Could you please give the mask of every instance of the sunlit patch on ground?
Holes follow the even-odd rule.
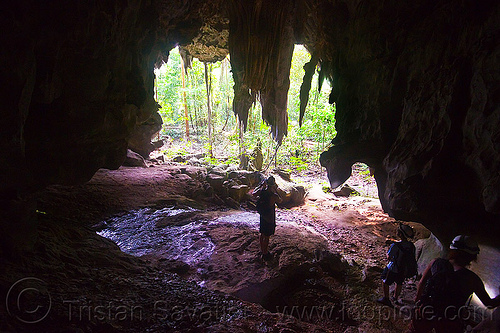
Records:
[[[392,220],[387,214],[381,211],[374,210],[373,208],[359,208],[357,209],[356,209],[360,214],[366,218],[366,221],[364,221],[364,224],[369,225],[373,225],[378,224],[381,222],[386,222]]]

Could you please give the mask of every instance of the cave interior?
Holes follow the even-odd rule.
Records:
[[[418,0],[411,2],[388,0],[211,0],[49,1],[19,0],[6,3],[1,14],[0,74],[2,79],[0,180],[0,238],[3,256],[13,256],[31,249],[37,238],[37,201],[39,192],[53,184],[76,186],[88,182],[99,169],[118,169],[123,163],[129,146],[148,155],[151,137],[143,133],[161,125],[157,104],[153,98],[154,70],[167,61],[170,49],[180,45],[186,62],[193,56],[205,62],[219,61],[230,54],[234,88],[233,110],[245,127],[250,106],[257,100],[262,104],[262,118],[270,125],[273,138],[279,143],[287,133],[288,120],[286,107],[292,51],[295,44],[303,44],[311,54],[311,66],[320,68],[320,75],[331,82],[330,102],[336,104],[336,135],[330,148],[320,156],[333,188],[347,180],[354,162],[364,162],[373,169],[383,210],[390,216],[400,220],[422,223],[446,244],[457,234],[471,234],[483,244],[500,249],[500,84],[500,2],[492,0]]]

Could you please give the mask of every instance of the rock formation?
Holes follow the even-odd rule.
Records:
[[[128,147],[133,151],[139,154],[144,158],[147,159],[152,151],[163,146],[164,143],[163,140],[158,140],[154,142],[151,142],[152,138],[157,135],[160,131],[162,127],[163,122],[161,116],[155,111],[145,122],[138,124],[132,132],[128,141]]]
[[[342,183],[354,161],[362,161],[374,168],[384,209],[395,218],[421,221],[444,241],[459,232],[474,233],[498,247],[500,203],[500,116],[498,90],[500,3],[490,0],[480,1],[418,0],[410,3],[392,0],[361,2],[357,0],[233,1],[176,0],[81,2],[56,0],[49,3],[20,0],[7,3],[1,14],[0,61],[2,84],[2,121],[0,125],[0,198],[3,211],[0,232],[3,247],[12,247],[25,241],[35,225],[33,213],[36,208],[33,192],[49,184],[75,184],[87,181],[100,168],[117,168],[124,160],[135,129],[156,117],[157,106],[153,98],[154,67],[167,59],[169,50],[177,44],[185,45],[187,52],[208,53],[204,61],[218,61],[228,44],[235,81],[235,111],[243,123],[247,120],[245,110],[259,94],[265,120],[272,125],[274,136],[279,142],[287,130],[286,97],[292,43],[303,43],[319,62],[322,77],[330,79],[333,86],[329,101],[336,103],[336,135],[333,148],[322,155],[322,162],[327,168],[333,184]]]
[[[383,206],[390,215],[401,219],[421,221],[445,241],[457,233],[478,233],[480,229],[489,230],[481,235],[494,243],[499,233],[499,174],[500,150],[499,104],[493,92],[499,80],[498,65],[498,28],[499,4],[491,1],[479,3],[440,1],[436,2],[420,1],[407,5],[390,1],[378,1],[354,6],[354,2],[338,2],[326,5],[321,12],[336,12],[323,23],[331,28],[325,43],[321,38],[313,52],[319,52],[321,61],[327,63],[326,70],[334,83],[331,98],[337,104],[336,125],[338,133],[333,142],[335,146],[322,155],[322,162],[329,170],[331,178],[336,179],[335,170],[328,166],[362,160],[374,168]]]

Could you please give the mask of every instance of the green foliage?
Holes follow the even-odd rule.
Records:
[[[368,168],[359,172],[361,173],[359,174],[365,175],[369,175],[370,174],[370,170]]]
[[[288,106],[289,121],[288,136],[284,138],[282,144],[279,148],[269,135],[270,129],[262,120],[260,103],[256,103],[249,111],[247,130],[243,135],[243,140],[240,139],[238,122],[232,111],[233,89],[233,81],[228,60],[208,65],[211,82],[211,92],[213,147],[215,157],[238,165],[240,151],[250,153],[256,145],[258,137],[260,138],[264,157],[264,167],[276,164],[283,168],[300,172],[308,169],[312,163],[317,165],[319,153],[323,151],[335,134],[335,106],[328,104],[329,87],[327,83],[323,84],[322,91],[318,92],[318,73],[313,78],[309,100],[302,126],[298,126],[300,105],[299,94],[304,74],[303,66],[310,60],[310,55],[303,46],[296,45],[290,72],[290,84]],[[164,122],[162,136],[178,140],[184,137],[184,113],[182,92],[185,91],[188,106],[191,141],[197,141],[204,151],[208,151],[207,104],[203,63],[194,58],[186,80],[186,89],[182,89],[180,68],[181,60],[177,48],[170,51],[168,63],[156,71],[158,102],[161,106],[160,113]],[[169,156],[180,154],[168,152]]]
[[[325,193],[331,193],[332,191],[331,187],[328,185],[324,186],[322,186],[322,191]]]
[[[207,156],[203,158],[203,160],[206,164],[211,165],[216,165],[220,164],[218,159],[209,157],[210,156]]]
[[[164,150],[163,153],[168,159],[170,159],[176,156],[184,156],[190,154],[189,149],[191,145],[191,142],[185,142],[181,145],[177,145],[171,148]]]
[[[180,120],[180,115],[177,111],[181,105],[181,88],[182,86],[180,74],[180,54],[177,52],[170,52],[168,63],[163,66],[159,69],[155,71],[156,77],[156,94],[157,102],[160,104],[161,108],[159,112],[163,119],[165,125],[176,125]]]
[[[289,161],[290,165],[294,167],[296,171],[303,171],[307,169],[308,167],[308,163],[301,159],[293,156],[291,156]]]
[[[313,78],[311,88],[309,95],[309,101],[301,128],[297,131],[297,135],[301,138],[315,141],[320,145],[321,150],[324,150],[326,142],[330,141],[336,135],[335,126],[335,108],[327,102],[330,88],[327,82],[324,83],[321,92],[318,91],[318,74],[316,73]],[[297,127],[299,117],[300,103],[300,87],[302,83],[302,79],[305,73],[303,67],[310,59],[310,55],[303,46],[299,45],[295,47],[290,74],[290,84],[288,110],[289,114],[289,118],[294,127]]]
[[[206,94],[203,64],[195,58],[186,76],[186,88],[182,89],[181,70],[181,58],[177,48],[170,50],[168,62],[155,71],[156,77],[157,102],[162,106],[159,112],[165,124],[161,133],[162,137],[168,137],[179,139],[185,135],[184,123],[185,119],[182,93],[185,92],[189,115],[190,131],[196,135],[207,135],[207,117]],[[234,83],[230,74],[229,61],[225,59],[224,63],[208,64],[211,69],[213,127],[216,137],[224,125],[226,130],[237,124],[232,112],[232,102],[234,94],[232,87]]]

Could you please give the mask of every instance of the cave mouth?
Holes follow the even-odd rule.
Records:
[[[191,43],[204,31],[223,37],[202,46],[223,44],[225,52],[230,49],[240,66],[234,66],[234,110],[245,128],[255,97],[251,92],[260,91],[262,116],[273,130],[265,129],[265,136],[282,143],[289,129],[287,111],[289,63],[295,40],[305,41],[336,88],[329,97],[335,104],[335,143],[324,156],[331,182],[339,185],[349,178],[353,159],[369,162],[374,167],[384,211],[399,219],[422,221],[443,241],[462,233],[474,235],[496,248],[492,255],[498,259],[499,212],[500,208],[498,85],[498,16],[500,5],[497,1],[416,1],[411,3],[306,1],[240,1],[176,2],[168,1],[52,2],[47,4],[11,0],[2,16],[1,71],[4,86],[1,156],[0,206],[6,210],[0,216],[0,292],[9,294],[10,288],[34,273],[45,282],[54,299],[52,315],[28,328],[5,308],[0,306],[0,330],[15,331],[81,331],[142,331],[149,324],[103,318],[100,313],[76,321],[68,320],[66,301],[76,300],[87,309],[114,301],[150,305],[159,299],[168,304],[216,306],[218,302],[236,307],[234,316],[208,320],[165,316],[150,317],[151,331],[191,331],[198,328],[234,330],[261,331],[274,330],[314,331],[299,320],[283,324],[276,316],[178,277],[190,268],[153,257],[142,259],[125,254],[113,243],[97,235],[89,226],[115,214],[154,207],[162,210],[179,201],[204,205],[207,199],[222,211],[241,208],[240,201],[255,183],[254,173],[214,167],[209,173],[185,162],[185,153],[179,154],[181,164],[171,168],[164,156],[148,162],[149,153],[164,142],[150,143],[152,135],[160,130],[162,121],[153,96],[154,66],[176,43]],[[381,210],[364,215],[349,210],[357,207],[333,203],[320,194],[306,212],[317,224],[306,224],[306,230],[316,227],[322,238],[309,235],[312,244],[336,248],[358,274],[343,299],[372,305],[371,296],[378,292],[380,267],[384,265],[386,247],[397,223]],[[296,170],[313,168],[297,150],[287,151],[283,158]],[[295,259],[315,251],[295,252],[281,246],[277,272]],[[210,230],[221,245],[229,231],[246,235],[252,230],[221,226],[219,233]],[[245,255],[246,242],[228,242],[226,252]],[[368,322],[369,328],[393,329],[402,322]],[[265,167],[279,164],[272,158],[275,147],[269,143]],[[242,144],[237,151],[235,164],[245,164]],[[319,150],[320,145],[304,140],[298,147]],[[431,241],[430,231],[422,227],[418,240]],[[289,198],[292,202],[305,193],[296,186]],[[121,169],[128,148],[127,164],[151,168]],[[284,184],[294,172],[277,170]],[[269,297],[267,308],[279,303],[279,297]],[[217,267],[234,267],[233,257],[221,257],[231,261]],[[240,280],[226,273],[224,284]],[[328,120],[315,117],[322,122],[312,128],[320,130]],[[240,141],[241,124],[231,139]],[[406,295],[411,298],[415,285],[410,284]],[[290,275],[293,280],[304,281],[302,276]],[[39,309],[31,301],[27,310]],[[209,267],[198,274],[212,274]],[[203,164],[195,155],[191,162]],[[341,331],[359,331],[358,326]],[[309,243],[297,242],[292,249]]]
[[[194,58],[189,61],[190,67],[186,72],[181,51],[177,48],[171,50],[168,61],[155,71],[155,99],[160,105],[163,124],[156,138],[166,141],[166,145],[153,152],[151,158],[156,162],[174,161],[182,164],[180,173],[190,176],[184,180],[199,179],[189,167],[202,167],[208,162],[217,168],[217,164],[237,164],[239,169],[245,169],[241,157],[248,147],[256,146],[256,137],[263,147],[264,159],[263,164],[285,181],[296,180],[303,174],[309,183],[313,178],[325,176],[319,165],[318,157],[329,145],[331,134],[335,135],[335,105],[329,104],[330,85],[327,81],[321,82],[315,66],[310,74],[309,101],[310,115],[301,116],[300,95],[305,76],[304,68],[311,56],[302,45],[296,45],[292,59],[288,97],[289,130],[287,135],[278,146],[269,134],[270,129],[262,118],[260,103],[250,108],[246,131],[242,131],[239,119],[232,114],[233,83],[228,59],[206,65]],[[228,262],[216,252],[225,250],[217,236],[216,227],[227,224],[230,251],[246,257],[247,247],[255,247],[258,227],[258,215],[250,212],[217,218],[205,215],[199,210],[174,200],[165,207],[157,206],[134,210],[99,223],[97,228],[100,235],[116,242],[124,252],[155,262],[161,262],[171,271],[201,286],[231,294],[242,300],[260,304],[268,311],[290,315],[305,322],[344,327],[357,324],[346,315],[344,295],[346,268],[337,255],[325,250],[304,251],[303,263],[295,263],[274,278],[267,278],[261,281],[247,281],[235,273],[242,261],[254,262],[255,258],[232,257]],[[377,188],[366,164],[356,163],[349,178],[342,189],[333,194],[344,197],[355,196],[377,198]],[[217,187],[216,182],[240,179],[237,169],[223,170],[218,179],[209,180],[214,190],[228,206],[235,208]],[[290,256],[299,255],[295,251],[275,245],[276,261],[273,265],[278,266]],[[279,228],[295,234],[304,232],[296,225],[292,228],[285,223],[294,224],[293,219],[287,220],[287,214],[282,214]],[[320,180],[311,186],[327,192],[325,180]],[[236,288],[233,279],[246,281]],[[309,238],[298,236],[298,241],[307,243]],[[243,180],[238,186],[256,185]],[[239,202],[242,198],[241,193],[232,198]],[[232,245],[246,243],[235,251]],[[253,209],[251,205],[242,204],[243,209]],[[255,257],[257,252],[253,248],[250,252]],[[207,114],[207,102],[211,110]],[[257,274],[266,274],[258,269]],[[233,236],[235,228],[240,230]],[[218,158],[209,158],[210,154]]]
[[[155,71],[155,80],[154,97],[160,107],[159,112],[162,122],[161,130],[153,134],[153,140],[164,141],[167,145],[158,149],[170,158],[180,155],[188,155],[185,160],[194,157],[198,159],[215,159],[210,162],[224,161],[237,162],[243,168],[247,168],[249,155],[256,153],[254,149],[259,145],[264,157],[263,165],[253,169],[276,167],[292,171],[303,171],[311,164],[317,164],[318,156],[328,145],[335,132],[335,105],[330,105],[328,99],[330,91],[329,82],[320,77],[315,64],[306,74],[305,69],[311,56],[303,45],[296,45],[291,59],[290,86],[288,90],[288,135],[278,144],[272,138],[270,125],[262,114],[262,106],[257,102],[249,109],[248,118],[245,122],[233,113],[234,83],[229,55],[218,62],[201,61],[187,53],[185,47],[176,47],[170,51],[168,61]],[[310,76],[309,80],[308,99],[304,102],[301,96],[306,75]],[[153,159],[161,156],[157,148],[153,153]],[[303,106],[308,103],[308,111],[304,114]],[[203,61],[203,55],[199,55]]]

